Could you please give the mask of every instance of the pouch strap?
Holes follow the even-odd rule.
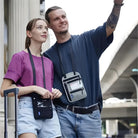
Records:
[[[57,50],[60,64],[61,69],[63,76],[67,77],[66,76],[66,75],[63,64],[61,55],[59,49],[60,44],[58,45],[57,46]],[[72,70],[75,76],[75,64],[73,59],[73,55],[74,53],[73,52],[72,41],[72,37],[70,41],[71,41],[70,43],[71,43],[69,47],[70,47],[70,54],[71,58]]]
[[[35,68],[33,60],[32,55],[29,48],[27,48],[29,55],[32,68],[33,72],[33,84],[36,85],[36,75]],[[45,71],[44,67],[43,56],[41,55],[42,66],[43,72],[43,82],[45,90],[46,88],[46,83],[45,77],[45,73],[44,69]],[[33,92],[32,95],[34,94]]]

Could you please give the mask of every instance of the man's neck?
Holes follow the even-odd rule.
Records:
[[[63,43],[67,41],[71,38],[71,35],[68,33],[64,34],[61,34],[56,36],[58,44],[59,43]]]

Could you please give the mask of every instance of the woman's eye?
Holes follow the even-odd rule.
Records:
[[[45,28],[48,32],[48,28],[46,27]]]
[[[39,29],[42,29],[42,27],[40,26],[36,27]]]

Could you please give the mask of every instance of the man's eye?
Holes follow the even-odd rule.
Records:
[[[59,19],[60,18],[55,18],[55,21],[58,21]]]
[[[65,17],[67,16],[62,16],[63,19],[67,18]]]

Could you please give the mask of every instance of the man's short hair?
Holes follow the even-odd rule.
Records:
[[[48,15],[49,13],[53,11],[59,9],[63,9],[61,7],[57,6],[53,6],[49,8],[48,8],[46,12],[45,13],[45,19],[46,19],[48,23],[50,23],[50,19]]]

